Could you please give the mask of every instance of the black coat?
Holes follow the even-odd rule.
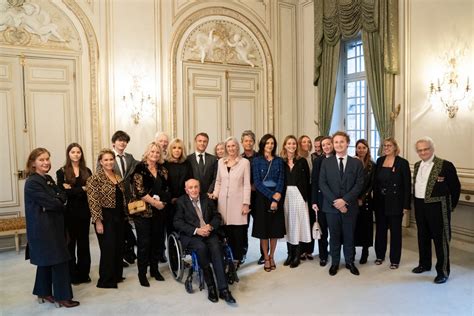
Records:
[[[411,174],[409,164],[407,160],[398,156],[396,156],[390,175],[382,184],[378,178],[378,174],[382,171],[384,161],[386,157],[382,156],[377,159],[373,192],[374,198],[374,206],[375,212],[381,212],[386,215],[403,215],[403,209],[411,209]]]
[[[67,200],[66,194],[58,188],[53,179],[48,175],[42,176],[34,172],[27,178],[24,189],[25,201],[25,209],[29,255],[30,262],[35,265],[40,266],[49,266],[54,265],[68,261],[70,257],[67,247],[65,235],[64,218],[65,204]]]
[[[215,169],[216,171],[217,158],[213,155],[204,152],[205,157],[205,161],[204,172],[201,173],[197,162],[196,153],[191,153],[193,154],[188,155],[187,159],[190,163],[192,167],[193,178],[199,180],[200,184],[201,193],[212,193],[214,189],[215,179]]]
[[[301,158],[294,160],[294,165],[291,171],[286,161],[285,162],[285,172],[286,186],[296,186],[305,201],[307,202],[310,196],[310,175],[309,166],[305,158]]]

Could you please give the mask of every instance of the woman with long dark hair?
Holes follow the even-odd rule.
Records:
[[[79,302],[72,300],[73,295],[70,280],[68,265],[70,258],[66,242],[64,227],[64,215],[67,196],[55,183],[51,176],[47,174],[51,168],[50,153],[46,148],[36,148],[30,154],[27,160],[26,169],[27,177],[24,190],[25,196],[25,209],[28,245],[27,257],[33,265],[37,266],[36,276],[33,294],[38,296],[38,303],[50,302],[55,303],[59,306],[72,307],[78,306]]]
[[[355,247],[359,246],[362,247],[362,252],[360,260],[360,264],[365,264],[367,261],[369,253],[369,247],[372,247],[373,243],[373,212],[372,193],[375,171],[375,164],[372,159],[368,142],[364,139],[359,139],[356,143],[356,157],[363,162],[364,170],[364,187],[358,198],[359,212],[357,219],[355,233]]]
[[[140,199],[145,202],[146,210],[135,214],[131,215],[134,221],[137,234],[137,257],[138,275],[140,284],[145,287],[149,287],[150,285],[146,277],[148,266],[150,267],[150,275],[158,281],[164,281],[164,277],[160,273],[158,267],[160,254],[164,253],[162,237],[165,233],[165,205],[170,202],[170,195],[168,191],[168,172],[163,165],[162,149],[157,143],[153,142],[148,145],[140,163],[138,163],[132,175],[133,195],[136,199]]]
[[[68,198],[67,211],[65,214],[65,220],[66,230],[68,234],[68,247],[71,258],[69,265],[71,280],[71,284],[89,283],[91,280],[89,276],[91,263],[91,259],[89,241],[90,217],[90,212],[87,199],[86,188],[86,181],[92,174],[91,170],[87,168],[82,148],[78,143],[71,143],[66,150],[66,161],[65,165],[56,171],[57,182],[60,189],[66,192]]]
[[[276,269],[276,265],[274,259],[274,255],[278,239],[284,237],[285,233],[285,221],[283,207],[283,194],[285,178],[285,173],[282,159],[276,156],[277,144],[275,137],[270,134],[266,134],[261,139],[259,143],[259,155],[253,159],[252,166],[252,174],[256,190],[255,213],[252,236],[259,239],[264,256],[264,271],[269,272]]]

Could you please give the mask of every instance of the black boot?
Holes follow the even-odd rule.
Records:
[[[294,251],[294,255],[293,259],[290,264],[290,268],[295,268],[299,266],[300,262],[300,258],[301,250],[299,245],[295,245],[297,246],[293,246]]]
[[[363,264],[367,263],[368,255],[368,247],[363,247],[361,256],[360,260],[360,264]]]
[[[156,269],[150,269],[150,276],[156,278],[154,279],[158,281],[162,281],[166,280],[164,278],[159,271],[157,267]]]
[[[288,255],[288,256],[283,265],[285,266],[289,266],[293,260],[294,256],[294,246],[289,243],[287,243]]]
[[[140,273],[138,275],[139,281],[141,285],[141,286],[146,287],[150,287],[149,281],[148,280],[146,274]]]

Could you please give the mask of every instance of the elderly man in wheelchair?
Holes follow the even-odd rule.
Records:
[[[185,190],[187,194],[180,197],[177,201],[175,214],[173,224],[179,235],[179,241],[182,247],[179,251],[182,257],[182,249],[186,249],[190,251],[195,255],[203,275],[208,288],[208,299],[212,302],[217,302],[219,297],[227,302],[232,304],[237,303],[228,288],[228,281],[225,270],[223,249],[217,231],[222,221],[222,219],[213,201],[209,200],[205,194],[200,194],[200,185],[198,180],[194,179],[189,179],[185,184]],[[219,292],[218,296],[211,266],[211,262],[215,273]],[[169,254],[170,258],[170,266],[174,271],[172,264],[176,270],[176,263],[171,263],[173,254]],[[168,247],[169,251],[176,251],[172,247]],[[182,265],[182,262],[178,262],[177,265]]]

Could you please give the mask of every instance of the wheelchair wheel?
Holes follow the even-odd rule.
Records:
[[[176,233],[173,233],[168,236],[168,243],[167,247],[168,251],[168,263],[170,270],[174,277],[176,281],[181,281],[184,274],[185,265],[184,264],[184,255],[181,243]]]

